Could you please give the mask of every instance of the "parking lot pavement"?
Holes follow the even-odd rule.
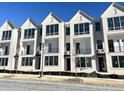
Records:
[[[74,84],[70,83],[72,84],[66,83],[53,82],[43,81],[29,80],[25,80],[11,79],[0,79],[0,91],[117,91],[124,90],[124,88],[107,87],[90,85],[82,84]]]

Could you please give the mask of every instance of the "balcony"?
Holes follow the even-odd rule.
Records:
[[[70,51],[65,51],[64,55],[65,57],[69,57],[70,55]]]
[[[21,51],[21,55],[32,55],[34,53],[34,49],[29,49],[31,50],[27,51],[24,49],[24,51]]]
[[[124,46],[114,46],[113,48],[109,48],[109,52],[113,52],[116,53],[120,52],[124,52]]]
[[[46,33],[46,36],[49,36],[58,35],[58,32],[54,32],[50,33]]]
[[[77,49],[75,50],[75,54],[90,54],[91,52],[91,48],[83,48],[81,49]]]
[[[34,38],[34,36],[24,36],[24,39],[27,39]]]
[[[82,35],[89,34],[89,31],[86,31],[82,32],[75,32],[74,35]]]
[[[5,56],[9,55],[9,51],[1,50],[0,51],[0,56]]]
[[[47,48],[49,49],[44,52],[46,53],[58,53],[59,52],[59,48]]]
[[[105,54],[105,53],[104,49],[98,49],[96,50],[97,54],[97,55],[101,55]]]

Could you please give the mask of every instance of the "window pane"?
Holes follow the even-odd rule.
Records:
[[[124,28],[124,16],[122,16],[121,18],[120,16],[121,26],[123,30]]]
[[[6,59],[2,58],[2,66],[4,66],[4,60]]]
[[[114,28],[113,23],[113,22],[112,18],[108,18],[107,22],[108,20],[108,29],[110,30],[114,30],[113,26]]]
[[[0,66],[2,66],[1,57],[0,59]]]
[[[84,25],[85,29],[85,33],[88,34],[89,32],[89,23],[85,23]]]
[[[58,34],[59,30],[58,29],[59,27],[58,26],[60,25],[56,24],[55,27],[55,34]]]
[[[66,30],[66,35],[70,35],[70,27],[67,27]]]
[[[77,35],[78,35],[78,24],[75,24],[74,27],[74,34]]]
[[[120,26],[119,17],[116,17],[114,18],[115,30],[120,29]]]
[[[35,33],[35,29],[32,29],[32,38],[34,38]]]
[[[86,58],[86,61],[87,67],[92,67],[91,60],[91,58]]]
[[[119,61],[121,69],[122,68],[124,68],[124,56],[119,56]]]
[[[33,58],[28,58],[29,62],[28,60],[29,65],[27,66],[32,66],[33,60]]]
[[[46,35],[50,34],[49,33],[49,25],[47,25],[46,28]]]
[[[76,57],[75,60],[75,67],[80,67],[80,62],[78,57]]]
[[[45,60],[45,65],[48,65],[48,57],[46,55]]]
[[[103,49],[102,42],[102,40],[97,40],[97,49]]]
[[[97,31],[101,31],[101,26],[100,22],[96,22],[95,25],[95,30]]]
[[[50,56],[49,65],[53,65],[53,56]]]
[[[119,67],[118,62],[117,56],[112,56],[112,63],[113,67]]]
[[[54,26],[53,25],[49,25],[51,26],[51,33],[49,33],[53,35],[54,33]]]
[[[29,61],[27,57],[26,59],[25,66],[28,66],[28,61]]]
[[[5,66],[9,65],[8,64],[8,58],[6,58],[5,61]]]
[[[25,30],[24,33],[24,38],[28,37],[27,36],[27,30]]]
[[[11,31],[9,31],[8,38],[9,39],[11,39]]]
[[[22,58],[22,62],[21,65],[24,66],[25,64],[25,58]]]
[[[58,56],[54,56],[54,65],[58,65]]]
[[[70,43],[66,43],[66,51],[70,51]]]
[[[31,29],[28,29],[28,37],[30,38],[32,33]]]
[[[85,67],[86,66],[85,62],[85,58],[83,57],[81,57],[81,67]]]
[[[83,27],[84,25],[83,24],[79,24],[80,34],[83,34],[84,29],[83,31],[84,28]]]

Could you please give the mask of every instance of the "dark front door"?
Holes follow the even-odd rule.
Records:
[[[66,63],[66,65],[67,69],[65,70],[70,71],[71,69],[70,65],[71,67],[70,63],[70,58],[67,58]]]
[[[27,49],[26,54],[30,54],[30,45],[27,45]]]
[[[114,52],[114,47],[113,40],[108,40],[109,52]]]
[[[107,71],[106,67],[106,63],[104,57],[98,57],[99,70],[99,72],[106,72]]]
[[[76,43],[76,47],[75,51],[76,49],[76,54],[79,54],[80,52],[80,43]]]
[[[41,66],[40,62],[41,64],[41,58],[39,57],[36,58],[35,69],[38,70],[40,69],[40,64]]]

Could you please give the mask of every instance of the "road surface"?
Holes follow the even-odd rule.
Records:
[[[52,82],[44,81],[28,80],[24,80],[8,79],[4,79],[0,78],[0,91],[108,91],[106,90],[111,91],[115,91],[124,90],[124,88],[107,87],[99,86],[90,85],[80,84],[72,84],[66,83]]]

